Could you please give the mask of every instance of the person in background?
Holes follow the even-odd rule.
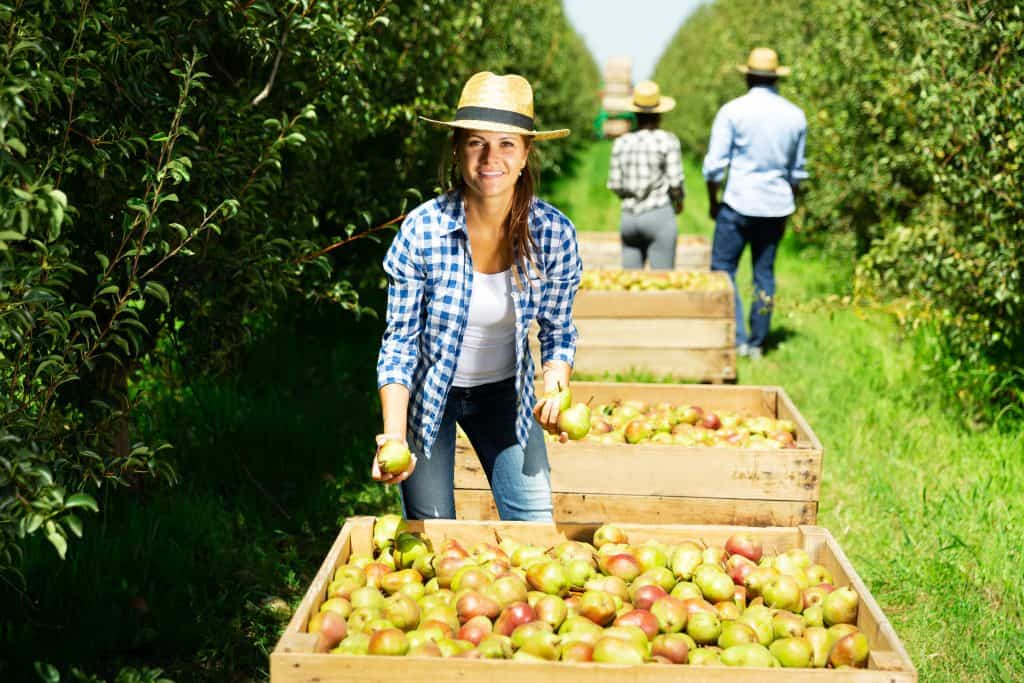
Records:
[[[551,521],[552,501],[544,429],[566,440],[557,427],[559,404],[556,398],[534,398],[534,361],[529,351],[528,332],[533,322],[538,323],[545,392],[568,388],[577,335],[571,311],[582,272],[574,225],[558,209],[534,196],[535,176],[529,163],[535,141],[564,137],[570,130],[535,131],[532,87],[521,75],[473,74],[463,88],[454,121],[426,121],[452,130],[451,153],[442,165],[442,184],[448,191],[409,212],[386,255],[383,266],[388,278],[387,322],[376,366],[384,426],[377,438],[378,451],[388,439],[407,443],[413,455],[411,467],[394,475],[383,473],[374,458],[372,478],[390,484],[400,483],[403,508],[407,519],[455,518],[453,487],[456,425],[461,426],[474,447],[490,483],[501,519]]]
[[[748,336],[739,290],[735,296],[736,342],[739,355],[759,359],[769,332],[776,288],[774,266],[778,244],[782,238],[788,216],[794,212],[799,182],[807,177],[805,162],[806,119],[802,110],[777,93],[777,80],[791,73],[788,67],[780,66],[775,50],[761,47],[751,51],[746,64],[736,66],[746,77],[748,93],[723,105],[715,117],[703,167],[710,204],[710,215],[716,221],[712,247],[712,270],[727,271],[735,286],[735,274],[745,246],[750,243],[753,269],[754,295],[750,310]],[[719,190],[728,169],[728,178],[720,201]]]
[[[634,87],[631,107],[637,118],[637,129],[618,137],[613,144],[607,187],[622,199],[620,232],[622,247],[622,264],[624,269],[642,269],[647,261],[653,269],[674,269],[678,230],[675,216],[684,209],[684,181],[680,140],[670,132],[660,129],[661,114],[672,110],[676,104],[673,98],[661,95],[658,85],[651,81],[643,81]]]

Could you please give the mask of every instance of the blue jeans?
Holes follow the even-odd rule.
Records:
[[[518,399],[513,378],[498,382],[469,388],[451,387],[437,437],[428,455],[417,454],[418,462],[413,474],[401,484],[402,502],[406,519],[455,519],[454,487],[454,464],[456,423],[462,427],[474,448],[490,484],[501,520],[552,521],[552,501],[549,466],[543,432],[539,424],[533,421],[526,449],[517,444],[515,425]]]
[[[762,347],[769,332],[776,288],[774,273],[774,265],[778,245],[783,235],[788,216],[778,217],[751,217],[740,214],[726,204],[722,204],[717,216],[712,248],[712,258],[711,269],[727,272],[736,288],[735,276],[745,245],[750,243],[754,286],[754,296],[750,311],[750,333],[748,338],[739,289],[735,292],[736,345],[747,344],[751,347]]]
[[[675,214],[671,205],[667,205],[637,214],[626,211],[622,212],[620,229],[622,248],[622,265],[624,269],[642,269],[646,258],[653,270],[672,270],[675,265],[676,246],[678,231]]]

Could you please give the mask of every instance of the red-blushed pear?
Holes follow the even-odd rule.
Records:
[[[606,626],[614,620],[616,615],[616,605],[612,595],[602,590],[588,590],[580,597],[579,614],[600,626]]]
[[[625,441],[630,444],[635,444],[640,443],[650,438],[653,432],[652,427],[646,418],[638,418],[630,421],[625,425],[623,432]]]
[[[365,586],[365,576],[362,577],[363,581],[357,581],[349,576],[344,576],[333,580],[328,587],[328,596],[342,598],[347,600],[353,591],[357,589]]]
[[[856,592],[847,585],[834,590],[826,595],[822,603],[822,612],[825,625],[830,626],[841,623],[856,624],[859,604],[859,598]]]
[[[722,623],[721,632],[717,640],[718,647],[727,648],[737,645],[747,643],[759,643],[759,639],[757,633],[747,624],[737,621],[726,621]]]
[[[675,576],[681,580],[688,580],[692,578],[694,572],[699,565],[703,563],[703,547],[692,541],[683,541],[676,546],[672,553],[670,560],[670,568]]]
[[[350,633],[338,644],[338,646],[329,652],[333,654],[362,655],[368,654],[369,634],[360,632]]]
[[[721,648],[700,648],[690,651],[688,665],[695,666],[715,666],[721,664],[720,658]]]
[[[722,651],[720,657],[721,664],[728,666],[747,667],[772,667],[773,663],[772,655],[765,646],[754,643],[746,643],[733,646]]]
[[[584,588],[586,591],[593,590],[601,590],[608,593],[622,601],[629,601],[629,588],[625,581],[618,577],[612,576],[598,576],[585,583]]]
[[[628,536],[621,528],[611,524],[605,524],[596,529],[593,535],[593,545],[598,549],[609,543],[620,544],[628,544]]]
[[[806,627],[815,626],[824,626],[824,622],[822,609],[820,605],[813,605],[804,609],[801,616],[804,622]]]
[[[493,578],[482,567],[471,564],[462,567],[454,574],[451,580],[450,588],[453,592],[458,593],[468,589],[473,590],[480,590],[484,587],[492,582]]]
[[[744,584],[747,590],[748,599],[752,599],[761,596],[764,587],[775,578],[781,574],[772,567],[758,566],[747,575],[745,579]]]
[[[559,543],[552,547],[548,552],[549,555],[563,564],[566,564],[573,560],[589,560],[592,567],[594,566],[594,561],[593,556],[596,549],[589,544],[577,541],[570,540]]]
[[[738,554],[732,554],[727,559],[725,568],[726,572],[736,585],[744,585],[745,579],[749,574],[757,565],[745,556]]]
[[[799,637],[803,635],[806,629],[806,626],[803,619],[800,615],[784,610],[779,610],[772,615],[773,636],[777,639]]]
[[[371,633],[367,649],[367,653],[371,655],[404,656],[407,652],[409,648],[408,640],[404,632],[396,628],[385,628],[387,629],[378,630]]]
[[[492,598],[476,590],[468,590],[460,595],[456,603],[456,611],[460,622],[464,624],[478,616],[483,616],[491,620],[495,619],[501,611],[501,606]]]
[[[653,639],[660,631],[659,621],[650,611],[641,609],[633,609],[615,618],[614,626],[622,626],[629,625],[638,627],[643,630],[649,640]]]
[[[555,595],[545,594],[533,605],[539,620],[546,622],[551,625],[553,629],[557,629],[568,616],[568,608],[565,602],[562,598]]]
[[[583,438],[590,432],[590,412],[588,406],[583,403],[578,403],[559,413],[557,421],[558,429],[566,434],[570,440],[578,440]]]
[[[410,647],[406,654],[406,657],[433,657],[438,658],[442,657],[442,652],[435,642],[431,641],[427,641],[414,646],[410,645]]]
[[[420,622],[420,609],[415,600],[400,593],[397,593],[388,598],[382,616],[393,624],[398,629],[405,631],[415,628]]]
[[[803,637],[811,644],[812,651],[811,666],[815,668],[824,668],[828,663],[828,657],[831,647],[831,643],[826,629],[819,626],[813,626],[807,628]]]
[[[600,663],[627,664],[637,665],[644,663],[647,655],[645,648],[629,640],[615,637],[605,637],[598,640],[592,648],[592,661]]]
[[[454,576],[463,568],[467,566],[474,566],[473,560],[467,557],[451,555],[437,559],[436,564],[436,576],[439,586],[443,588],[450,588]]]
[[[509,637],[498,634],[490,633],[485,636],[477,645],[477,649],[480,653],[481,658],[486,659],[509,659],[513,656],[514,650]]]
[[[319,612],[331,611],[336,613],[346,619],[352,611],[352,607],[348,600],[338,597],[333,597],[324,601],[319,608]]]
[[[831,626],[827,628],[830,648],[840,639],[848,635],[859,632],[859,629],[853,624],[840,623]]]
[[[726,552],[732,555],[738,555],[750,560],[756,564],[761,558],[763,554],[763,547],[760,541],[750,532],[738,532],[733,534],[727,539],[724,547]]]
[[[535,611],[527,602],[518,602],[510,605],[503,609],[494,624],[494,632],[503,635],[510,635],[519,625],[528,623],[536,620],[537,616]]]
[[[398,628],[392,622],[382,617],[377,618],[372,620],[365,625],[362,630],[367,633],[371,634],[375,631],[389,629],[393,629]]]
[[[514,603],[519,602],[524,602],[527,600],[528,588],[525,582],[517,576],[511,575],[495,579],[492,583],[483,589],[483,594],[497,602],[502,609]]]
[[[514,649],[520,649],[525,641],[536,633],[541,631],[549,633],[554,633],[549,623],[538,620],[535,620],[530,622],[517,626],[510,635],[511,641]]]
[[[545,561],[533,564],[527,570],[527,583],[534,589],[550,595],[564,596],[568,594],[569,584],[564,568],[561,564],[555,561]]]
[[[425,622],[432,621],[439,621],[448,625],[454,633],[461,625],[456,609],[452,606],[444,605],[443,606],[435,607],[428,611],[421,608],[421,621],[420,628]]]
[[[348,630],[346,619],[339,614],[329,611],[317,613],[310,619],[309,632],[318,635],[313,649],[317,652],[327,652],[334,648],[346,637]]]
[[[498,545],[486,542],[478,542],[469,549],[469,555],[482,565],[490,561],[497,560],[510,564],[510,557]]]
[[[635,608],[645,610],[649,610],[655,601],[668,595],[665,589],[656,584],[646,584],[636,587],[630,586],[631,592],[631,598]]]
[[[458,540],[451,538],[445,538],[438,549],[435,552],[438,558],[451,557],[456,557],[465,558],[469,557],[469,553],[465,548]]]
[[[496,559],[494,560],[490,560],[481,566],[484,571],[489,576],[491,581],[511,574],[511,565],[504,561]]]
[[[810,642],[804,637],[784,637],[773,641],[769,647],[769,651],[780,663],[784,668],[810,668],[813,660],[813,648]]]
[[[714,612],[709,613],[707,612],[700,611],[689,614],[686,626],[686,632],[699,644],[703,645],[716,643],[718,638],[721,634],[722,626],[721,622]]]
[[[743,611],[747,606],[747,600],[746,587],[742,585],[735,586],[732,601]]]
[[[388,440],[379,448],[376,457],[377,463],[382,473],[394,475],[401,473],[408,469],[412,463],[411,453],[408,447],[404,442],[395,440]]]
[[[616,601],[616,618],[617,618],[630,611],[634,609],[632,603],[626,602],[622,602]]]
[[[455,630],[451,625],[446,622],[437,620],[423,620],[420,624],[417,630],[422,633],[424,638],[435,642],[447,638],[454,638]]]
[[[581,593],[572,593],[563,600],[566,606],[567,612],[567,618],[575,616],[579,616],[579,609]]]
[[[692,639],[684,634],[676,633],[663,633],[656,636],[651,643],[651,651],[652,657],[663,657],[673,664],[688,664],[691,644],[695,650],[695,644]]]
[[[844,636],[835,642],[831,649],[829,656],[829,664],[833,667],[849,666],[856,668],[866,668],[870,650],[868,638],[861,631]]]
[[[722,427],[722,423],[721,420],[717,414],[712,412],[705,412],[701,418],[700,425],[709,430],[716,430]]]
[[[617,577],[628,583],[641,574],[642,568],[636,557],[626,552],[606,557],[599,561],[602,569],[608,575]]]
[[[803,606],[805,610],[810,607],[815,606],[819,606],[823,604],[825,596],[832,592],[835,588],[830,584],[817,584],[804,589],[802,593]]]
[[[617,626],[613,625],[605,628],[603,636],[617,638],[632,642],[642,648],[644,653],[645,658],[649,655],[650,649],[650,641],[644,631],[638,627],[631,625],[625,625]]]
[[[390,572],[386,572],[379,578],[378,585],[383,592],[389,595],[393,594],[399,591],[404,584],[411,583],[422,583],[423,579],[422,575],[416,570],[411,568]]]
[[[368,564],[364,569],[366,580],[366,586],[376,588],[380,588],[380,583],[383,576],[393,571],[391,567],[383,563],[378,562],[374,562]]]
[[[703,410],[698,406],[688,405],[690,406],[680,406],[675,409],[675,417],[678,422],[693,425],[697,423],[703,416]]]
[[[717,612],[712,604],[702,598],[688,598],[681,601],[682,602],[690,619],[694,614],[701,612],[717,616]]]
[[[563,641],[560,654],[560,661],[580,663],[593,661],[593,645],[582,641],[578,641],[567,643]]]
[[[740,607],[736,603],[731,600],[727,600],[717,602],[713,605],[720,620],[724,621],[737,619],[740,615],[742,611]]]
[[[821,564],[811,564],[805,571],[809,581],[813,585],[826,584],[830,585],[834,584],[833,574]]]
[[[656,618],[660,631],[664,633],[676,633],[685,628],[689,613],[684,602],[673,597],[667,596],[656,600],[650,607],[650,611]]]

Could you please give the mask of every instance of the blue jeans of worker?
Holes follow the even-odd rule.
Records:
[[[774,266],[778,245],[783,235],[788,216],[778,217],[753,217],[740,214],[726,204],[722,204],[717,216],[712,248],[711,270],[726,271],[732,280],[735,292],[736,345],[746,344],[753,348],[762,348],[769,331],[776,289]],[[749,242],[753,269],[754,293],[749,315],[750,331],[748,336],[744,319],[742,302],[735,278],[741,256]]]
[[[490,484],[499,515],[502,520],[552,521],[552,502],[549,467],[543,430],[536,421],[531,421],[531,429],[525,450],[517,442],[515,431],[517,400],[514,378],[498,382],[469,388],[451,387],[437,437],[428,455],[417,454],[417,465],[412,475],[400,485],[406,519],[455,519],[455,510],[453,486],[456,424],[460,425],[471,442]]]
[[[622,249],[622,265],[624,269],[643,269],[645,260],[649,262],[652,270],[672,270],[675,265],[676,246],[678,232],[675,214],[671,204],[636,214],[622,210],[620,229]]]

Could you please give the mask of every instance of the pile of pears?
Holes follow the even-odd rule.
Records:
[[[660,271],[656,274],[639,270],[583,270],[580,286],[580,290],[600,291],[652,291],[667,290],[690,291],[727,291],[730,287],[728,279],[714,275],[709,271]]]
[[[706,409],[701,406],[664,402],[653,405],[643,400],[624,400],[593,406],[590,410],[585,441],[610,444],[669,444],[686,447],[754,448],[771,450],[797,447],[797,431],[794,421],[765,416],[745,415],[734,411]]]
[[[669,544],[650,540],[632,544],[623,529],[607,523],[596,530],[590,542],[567,540],[550,547],[501,537],[467,547],[454,538],[446,538],[436,548],[424,535],[410,532],[400,516],[386,515],[377,519],[373,534],[374,554],[354,554],[335,571],[325,600],[307,626],[317,637],[316,651],[339,654],[504,659],[512,660],[706,666],[789,667],[867,667],[869,639],[856,627],[860,597],[848,586],[835,586],[831,573],[799,548],[768,556],[752,533],[735,533],[723,546],[707,545],[697,538]]]

